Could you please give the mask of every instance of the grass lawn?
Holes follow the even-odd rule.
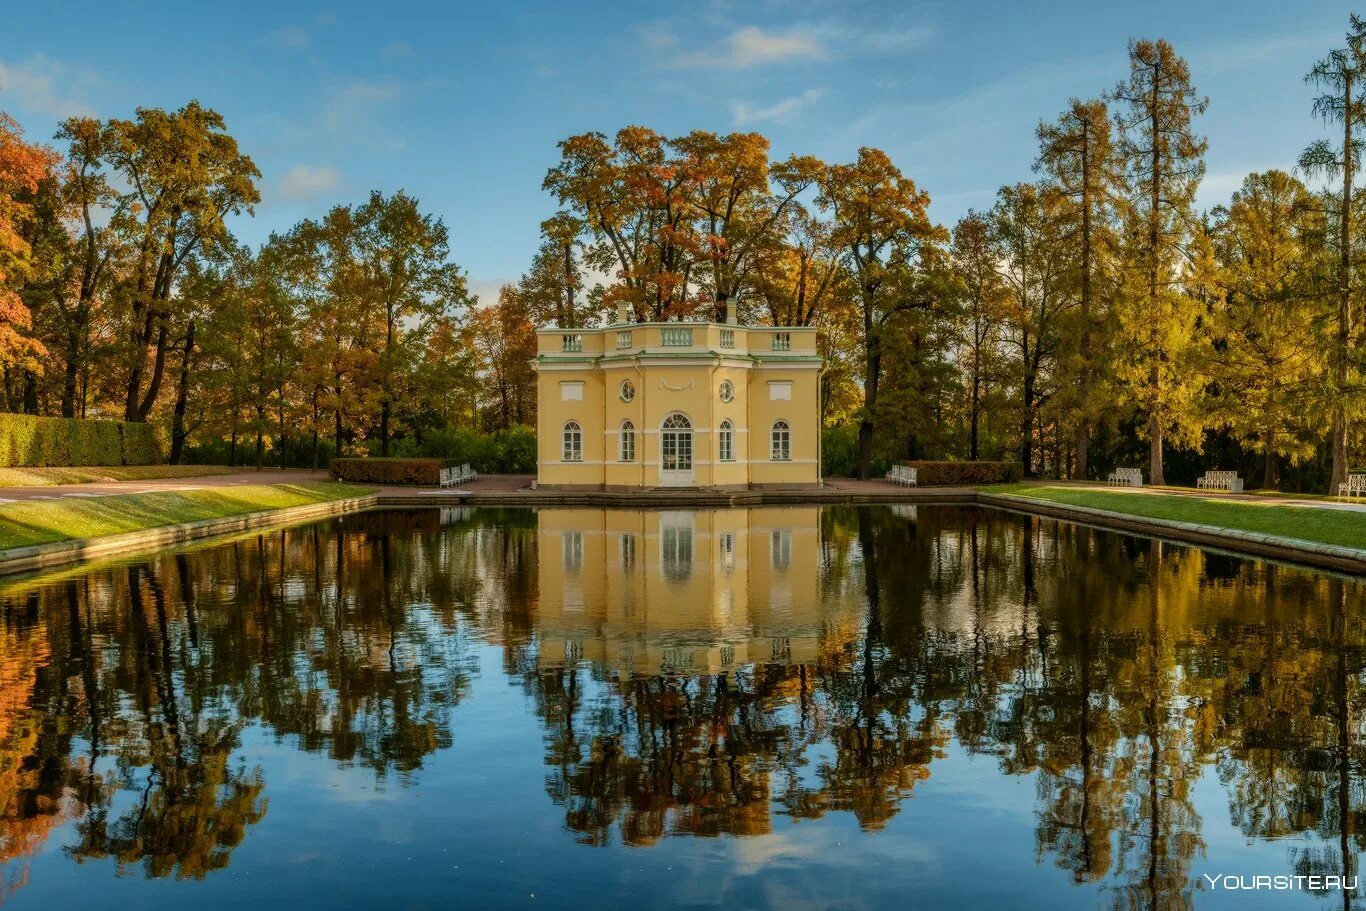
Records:
[[[0,487],[31,487],[166,478],[197,477],[230,473],[236,470],[223,466],[195,465],[156,465],[150,466],[44,467],[26,467],[0,468]]]
[[[374,488],[324,481],[289,484],[240,486],[179,492],[152,492],[101,497],[22,501],[0,506],[0,549],[74,539],[87,539],[188,522],[298,506],[369,494]]]
[[[1229,499],[1120,490],[1101,490],[1083,487],[1025,483],[984,487],[985,491],[1019,496],[1143,517],[1202,524],[1349,547],[1366,548],[1366,512],[1325,509],[1316,507],[1233,501]]]

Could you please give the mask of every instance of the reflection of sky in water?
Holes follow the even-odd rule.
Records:
[[[322,906],[934,908],[1181,908],[1181,887],[1196,908],[1342,907],[1341,896],[1202,890],[1201,873],[1285,874],[1306,850],[1338,866],[1335,692],[1350,706],[1350,759],[1361,769],[1363,631],[1357,609],[1330,607],[1363,597],[1360,584],[1183,549],[992,513],[925,507],[908,517],[883,509],[700,513],[693,517],[591,512],[448,516],[446,525],[405,514],[348,519],[338,574],[336,525],[303,528],[90,571],[70,614],[66,579],[17,585],[4,594],[3,657],[44,654],[38,673],[16,676],[0,707],[0,846],[8,907]],[[223,761],[229,780],[263,780],[262,816],[219,847],[226,862],[200,877],[150,876],[149,854],[188,852],[221,812],[223,791],[192,786],[220,775],[206,735],[228,723],[240,732]],[[1105,871],[1080,885],[1062,864],[1077,816],[1058,788],[1080,781],[1081,654],[1088,654],[1091,823]],[[1160,876],[1149,876],[1149,731],[1158,709]],[[91,734],[84,686],[98,668],[102,797],[83,775]],[[187,828],[146,823],[177,780],[202,806]],[[89,850],[94,817],[101,815],[123,861]],[[14,833],[55,819],[26,860]],[[1351,808],[1366,819],[1366,787],[1353,778]],[[612,522],[640,523],[624,548]],[[139,578],[142,623],[136,622],[129,578]],[[880,606],[879,623],[867,618],[869,584]],[[145,838],[114,838],[141,820]],[[71,650],[88,636],[90,663]],[[181,586],[194,588],[193,625]],[[176,731],[163,703],[173,689]]]

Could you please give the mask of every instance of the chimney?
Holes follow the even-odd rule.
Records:
[[[733,326],[738,325],[738,314],[737,316],[738,306],[728,302],[726,309],[726,316],[725,321],[727,325]]]
[[[619,324],[624,324],[632,322],[631,316],[631,312],[629,304],[626,300],[620,300],[617,305],[616,322]]]

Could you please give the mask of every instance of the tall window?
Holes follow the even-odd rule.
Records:
[[[776,569],[786,570],[790,566],[792,537],[790,529],[772,529],[770,537],[770,551],[771,565]]]
[[[563,435],[563,445],[562,460],[566,462],[582,462],[582,432],[581,427],[577,422],[571,421],[564,424]]]
[[[582,531],[567,531],[562,534],[563,562],[565,570],[571,572],[577,572],[582,569],[583,561],[583,536]]]
[[[635,457],[635,431],[633,423],[628,420],[622,423],[619,436],[619,461],[624,462],[633,462]]]
[[[772,424],[771,441],[771,461],[789,461],[791,457],[791,434],[788,422],[780,420]]]
[[[734,432],[732,422],[728,419],[720,424],[718,436],[719,446],[718,457],[720,461],[727,462],[734,460]]]

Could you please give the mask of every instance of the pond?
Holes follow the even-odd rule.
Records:
[[[373,512],[8,583],[0,591],[0,905],[22,908],[259,907],[1024,908],[1351,907],[1366,836],[1366,586],[1355,580],[988,509],[919,505],[680,512],[456,509]]]

